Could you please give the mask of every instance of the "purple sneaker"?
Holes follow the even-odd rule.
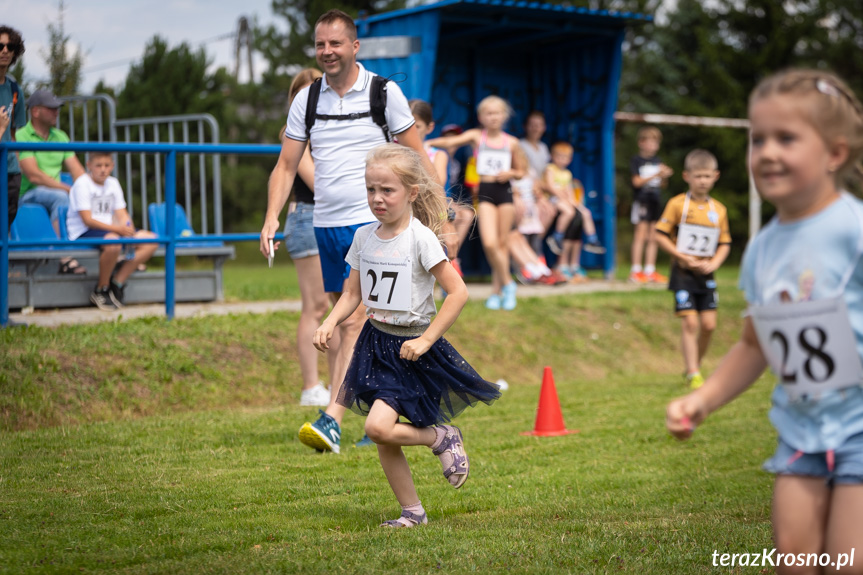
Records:
[[[458,489],[464,484],[468,477],[469,469],[469,460],[463,446],[463,437],[459,428],[454,426],[446,425],[440,426],[446,433],[439,446],[432,452],[438,456],[442,464],[444,476],[454,488]]]

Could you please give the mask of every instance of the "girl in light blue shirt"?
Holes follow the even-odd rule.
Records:
[[[863,203],[843,190],[843,185],[855,172],[863,154],[863,105],[843,81],[832,74],[815,70],[788,70],[761,81],[750,97],[750,168],[760,196],[775,205],[777,216],[751,241],[744,256],[740,283],[749,304],[742,336],[703,387],[668,404],[666,423],[671,434],[684,439],[711,413],[747,389],[769,364],[778,378],[769,418],[778,431],[778,449],[764,467],[776,475],[772,514],[778,573],[799,572],[801,567],[813,568],[805,572],[819,573],[826,565],[849,567],[855,549],[863,549],[863,317]]]

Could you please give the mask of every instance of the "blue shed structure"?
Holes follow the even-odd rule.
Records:
[[[476,104],[492,93],[509,101],[515,113],[506,130],[521,136],[523,120],[532,109],[544,112],[548,127],[545,142],[570,141],[575,151],[571,171],[585,185],[587,205],[594,214],[601,240],[609,250],[603,257],[585,253],[582,260],[587,267],[604,269],[608,275],[615,269],[616,209],[614,182],[614,113],[616,109],[625,26],[632,21],[647,20],[651,17],[631,12],[617,12],[513,0],[448,0],[357,20],[361,46],[359,58],[369,70],[398,81],[408,98],[419,98],[431,102],[437,126],[454,123],[466,128],[476,126]]]

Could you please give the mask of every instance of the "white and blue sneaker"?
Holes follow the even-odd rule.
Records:
[[[298,434],[300,442],[319,451],[331,451],[336,454],[340,453],[340,437],[341,433],[340,426],[335,419],[328,415],[323,410],[319,410],[321,415],[315,423],[306,422],[300,429]]]
[[[502,288],[502,309],[509,311],[515,309],[517,303],[516,296],[517,286],[515,282],[511,282]]]

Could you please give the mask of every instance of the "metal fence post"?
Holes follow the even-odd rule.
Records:
[[[173,319],[175,314],[175,288],[176,256],[175,252],[176,242],[176,219],[174,215],[176,199],[176,150],[171,150],[166,154],[165,169],[165,208],[167,241],[165,252],[165,280],[166,314],[169,320]]]

